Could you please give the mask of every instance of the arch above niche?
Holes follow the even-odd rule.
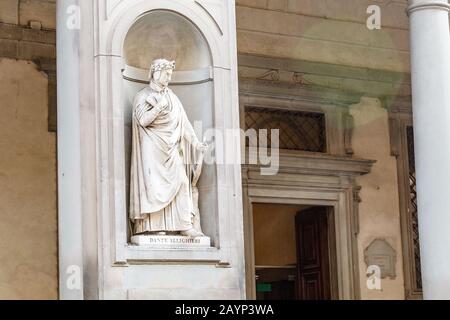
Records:
[[[236,49],[236,39],[234,33],[230,39],[229,30],[225,27],[224,16],[228,10],[234,10],[234,5],[232,2],[225,4],[220,2],[220,6],[202,5],[196,2],[192,3],[184,0],[156,0],[152,1],[144,0],[134,0],[134,2],[121,0],[113,0],[116,1],[114,6],[109,7],[107,18],[99,25],[100,29],[106,31],[98,34],[98,42],[95,51],[97,55],[120,57],[123,62],[124,52],[123,53],[125,39],[131,28],[140,18],[154,11],[164,11],[178,15],[188,21],[200,31],[209,47],[212,61],[212,66],[215,68],[230,69],[232,64],[235,65],[235,59],[232,60],[229,54],[230,50],[234,53]],[[220,30],[216,27],[219,20],[223,25]],[[109,0],[102,0],[104,5]],[[212,0],[218,4],[220,0]],[[224,10],[218,10],[219,7]]]
[[[128,32],[124,41],[123,56],[126,65],[134,68],[143,69],[148,69],[150,64],[154,59],[163,58],[177,61],[176,71],[183,71],[203,69],[212,66],[212,59],[210,50],[207,42],[203,35],[193,23],[183,16],[177,13],[166,10],[153,10],[139,17],[131,27]]]

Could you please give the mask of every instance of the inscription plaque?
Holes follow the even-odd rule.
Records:
[[[395,264],[396,266],[396,252],[392,246],[384,239],[375,239],[364,251],[365,262],[368,267],[375,265],[379,267],[381,274],[381,278],[384,279],[388,277],[392,279],[396,278]]]
[[[136,245],[142,246],[155,247],[162,248],[160,247],[169,248],[175,248],[198,247],[211,247],[211,242],[210,238],[205,236],[201,237],[197,237],[179,236],[168,236],[146,235],[137,235],[132,237],[131,242]]]

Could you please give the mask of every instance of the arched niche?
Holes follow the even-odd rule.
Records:
[[[214,86],[212,57],[208,43],[198,28],[189,20],[180,14],[167,10],[153,10],[139,17],[130,28],[124,40],[123,53],[124,66],[122,72],[124,115],[124,137],[127,185],[126,190],[128,208],[130,163],[131,153],[131,121],[133,100],[136,93],[148,85],[149,66],[154,59],[163,58],[176,61],[176,67],[170,87],[180,99],[185,109],[189,119],[193,125],[198,137],[202,139],[204,131],[214,127]],[[204,164],[202,174],[198,183],[199,193],[199,205],[203,230],[212,240],[214,245],[218,245],[217,188],[217,177],[215,165]]]
[[[203,35],[193,23],[179,14],[166,10],[154,10],[138,18],[129,30],[125,39],[123,55],[128,65],[138,68],[146,69],[152,60],[163,57],[168,59],[177,61],[177,71],[184,71],[195,70],[210,67],[212,64],[211,54],[207,43]]]

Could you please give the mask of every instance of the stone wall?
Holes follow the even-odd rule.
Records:
[[[52,59],[56,58],[55,9],[55,1],[7,0],[3,0],[0,4],[0,56],[16,59],[28,60],[32,60],[45,57]]]
[[[2,113],[0,120],[0,257],[2,263],[0,267],[0,299],[58,299],[57,227],[56,134],[48,131],[49,84],[47,74],[40,71],[34,62],[44,58],[54,60],[56,56],[55,41],[55,1],[15,0],[1,0],[0,5],[0,102]]]
[[[238,52],[243,53],[284,58],[304,60],[395,71],[404,72],[409,70],[409,52],[408,20],[405,13],[406,1],[332,0],[237,0]],[[370,4],[378,4],[381,8],[382,30],[369,30],[366,25],[366,21],[369,16],[366,11]]]
[[[56,0],[2,0],[0,4],[0,22],[11,24],[15,24],[23,26],[29,26],[31,20],[42,23],[42,28],[47,29],[56,29]]]
[[[0,119],[0,242],[0,299],[54,299],[58,298],[57,285],[58,281],[57,256],[56,173],[56,135],[47,131],[47,80],[45,75],[31,62],[0,58],[0,104],[2,108],[2,115]]]
[[[396,158],[392,156],[389,141],[389,135],[388,114],[387,110],[381,107],[380,103],[377,99],[363,98],[359,104],[351,106],[350,113],[354,118],[355,123],[353,145],[355,156],[368,159],[372,159],[377,161],[373,166],[371,173],[356,180],[361,189],[360,195],[361,199],[359,214],[360,230],[358,237],[358,244],[360,275],[361,299],[404,299],[405,295],[403,277],[403,267],[399,210],[399,201]],[[385,239],[396,251],[396,279],[382,279],[381,290],[369,290],[367,286],[367,266],[364,260],[364,250],[377,238]]]

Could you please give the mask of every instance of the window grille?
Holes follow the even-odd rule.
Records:
[[[283,110],[257,107],[247,107],[245,111],[245,130],[254,129],[260,134],[262,133],[258,130],[267,129],[267,142],[269,147],[271,144],[271,129],[279,129],[279,149],[296,150],[315,152],[326,152],[326,140],[325,117],[323,113]],[[249,139],[247,139],[246,145],[249,146]]]
[[[413,244],[414,258],[414,265],[416,286],[418,289],[422,289],[420,254],[419,232],[418,223],[417,195],[416,186],[415,158],[414,155],[414,134],[413,127],[409,126],[406,128],[407,132],[407,139],[408,159],[409,183],[410,203],[409,205],[411,217],[411,228]]]

